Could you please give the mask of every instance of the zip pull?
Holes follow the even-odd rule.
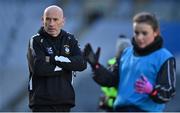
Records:
[[[72,74],[75,78],[77,73],[76,72],[76,71],[72,71]]]
[[[72,71],[72,78],[71,83],[73,86],[74,77],[76,77],[76,71]]]

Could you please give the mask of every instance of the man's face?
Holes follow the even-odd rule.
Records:
[[[46,11],[43,16],[43,22],[44,30],[50,35],[54,37],[58,36],[60,32],[60,28],[61,30],[64,25],[64,20],[63,13],[60,11],[56,9],[51,9],[47,11]]]

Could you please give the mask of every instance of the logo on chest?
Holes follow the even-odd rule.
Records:
[[[64,48],[65,54],[70,54],[70,49],[69,45],[64,45]]]
[[[52,47],[48,47],[46,48],[47,50],[48,55],[49,54],[53,54],[53,50]]]

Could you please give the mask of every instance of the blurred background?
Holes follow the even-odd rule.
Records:
[[[28,92],[27,88],[28,84],[28,77],[29,75],[26,57],[28,42],[32,35],[34,35],[41,26],[41,17],[45,8],[50,5],[55,4],[63,8],[66,19],[66,23],[64,29],[74,34],[77,39],[79,40],[80,46],[83,50],[85,44],[89,42],[93,45],[93,50],[100,46],[102,50],[100,58],[100,62],[105,66],[108,59],[113,57],[115,54],[115,50],[116,40],[120,34],[123,34],[130,38],[132,37],[132,19],[135,14],[142,11],[148,11],[156,14],[160,22],[161,33],[164,38],[164,46],[170,50],[175,55],[177,62],[177,89],[176,96],[167,105],[165,111],[180,111],[180,107],[177,106],[180,104],[180,47],[179,43],[180,41],[180,0],[40,0],[0,0],[0,30],[1,34],[0,47],[0,111],[3,112],[10,111],[23,112],[30,111],[28,107]],[[74,78],[74,86],[76,94],[76,106],[71,110],[80,112],[83,111],[89,112],[98,111],[98,105],[99,97],[101,94],[100,87],[92,79],[92,73],[89,64],[87,69],[81,73],[77,72],[77,77]]]

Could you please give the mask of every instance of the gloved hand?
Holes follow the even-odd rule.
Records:
[[[152,84],[148,81],[147,77],[146,77],[142,75],[141,78],[136,81],[135,86],[136,92],[140,93],[144,93],[149,94],[152,92],[153,88]]]
[[[63,69],[61,67],[57,66],[56,66],[54,70],[55,71],[61,71]]]
[[[54,60],[55,58],[55,62],[56,61],[68,63],[72,61],[69,60],[69,58],[62,56],[55,56]]]
[[[86,44],[84,49],[84,53],[83,53],[85,58],[91,66],[93,68],[97,67],[96,66],[97,63],[98,65],[98,62],[100,54],[100,48],[99,46],[96,52],[97,53],[94,53],[90,44],[88,44],[90,43]]]

